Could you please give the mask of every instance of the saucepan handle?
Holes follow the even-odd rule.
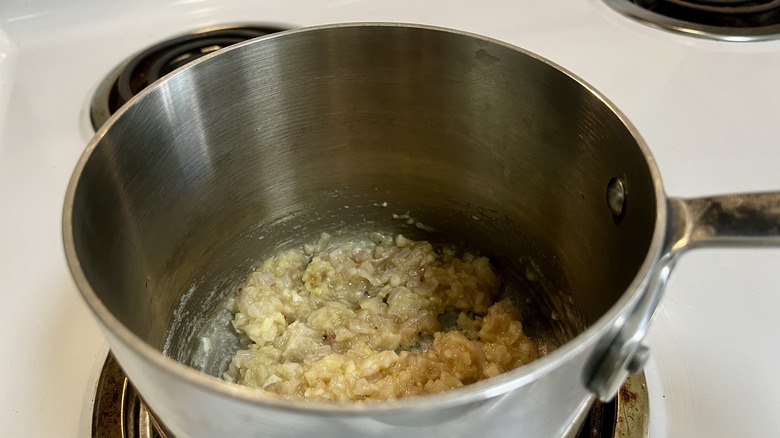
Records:
[[[769,193],[740,194],[691,199],[671,198],[668,202],[670,220],[663,254],[657,263],[641,297],[630,313],[616,321],[615,328],[596,353],[586,369],[585,379],[588,387],[602,400],[607,401],[612,399],[629,373],[640,372],[649,356],[649,350],[643,343],[653,314],[659,303],[672,269],[679,255],[690,249],[705,247],[743,247],[780,246],[780,191]]]
[[[670,199],[671,213],[677,230],[673,230],[676,234],[671,250],[676,251],[708,246],[780,246],[780,192],[729,195],[694,199]]]

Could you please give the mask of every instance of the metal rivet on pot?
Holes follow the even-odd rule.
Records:
[[[629,373],[633,374],[637,374],[642,371],[649,358],[650,352],[649,347],[643,344],[640,344],[634,354],[628,362],[626,369]]]
[[[612,178],[607,185],[606,198],[608,206],[612,214],[614,219],[620,219],[625,212],[626,196],[625,184],[621,178]]]

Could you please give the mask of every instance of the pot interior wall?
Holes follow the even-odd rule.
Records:
[[[532,302],[523,309],[530,330],[550,334],[550,345],[566,341],[604,313],[626,289],[647,253],[656,214],[652,178],[634,137],[609,107],[582,85],[547,63],[504,45],[457,33],[391,26],[357,26],[281,34],[226,51],[167,78],[126,110],[103,135],[89,158],[78,181],[73,209],[73,233],[80,264],[97,296],[122,323],[148,343],[181,360],[217,375],[220,360],[202,358],[201,338],[214,330],[229,333],[223,301],[256,262],[279,248],[348,226],[383,229],[440,242],[457,242],[488,255],[512,289],[521,290]],[[606,204],[606,187],[614,176],[624,179],[629,194],[623,218],[615,221]],[[545,280],[531,281],[526,274],[538,268]],[[228,334],[215,350],[234,348]],[[392,217],[407,214],[424,228]]]

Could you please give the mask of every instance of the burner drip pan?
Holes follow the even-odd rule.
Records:
[[[603,0],[611,7],[622,14],[650,26],[691,36],[727,41],[744,42],[768,40],[780,38],[780,0]]]

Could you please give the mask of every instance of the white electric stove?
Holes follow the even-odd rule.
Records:
[[[61,211],[65,189],[75,162],[92,135],[89,112],[92,96],[106,75],[128,57],[164,39],[197,29],[229,23],[257,23],[287,28],[336,22],[391,21],[431,24],[483,34],[529,49],[567,68],[604,93],[627,115],[645,138],[658,162],[668,195],[689,197],[732,192],[780,190],[780,40],[753,42],[724,42],[691,37],[653,28],[626,18],[599,0],[494,1],[430,0],[178,0],[174,1],[4,0],[0,8],[0,301],[0,437],[91,437],[92,407],[97,379],[109,348],[72,281],[65,262],[61,240]],[[695,251],[682,257],[649,334],[652,357],[645,370],[650,401],[650,437],[780,437],[780,381],[775,372],[780,361],[780,249]]]

